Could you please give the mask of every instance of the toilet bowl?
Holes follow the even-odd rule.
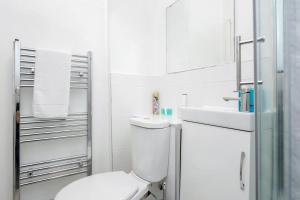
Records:
[[[149,184],[162,181],[167,176],[168,168],[169,146],[170,134],[169,122],[160,118],[146,117],[135,117],[130,119],[132,139],[132,163],[133,171],[128,174],[122,171],[110,172],[97,174],[80,179],[66,186],[56,195],[55,200],[140,200],[149,190]]]

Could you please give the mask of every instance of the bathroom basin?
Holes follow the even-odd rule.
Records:
[[[246,131],[254,131],[255,127],[255,120],[254,113],[240,112],[230,108],[220,107],[216,107],[205,106],[201,107],[183,107],[179,108],[179,114],[181,119],[185,121],[188,121],[198,123],[223,127],[228,128],[241,130]]]

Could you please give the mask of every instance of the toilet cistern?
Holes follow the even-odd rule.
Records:
[[[162,180],[167,176],[168,166],[169,149],[170,131],[170,126],[168,121],[164,119],[153,117],[148,118],[140,117],[135,117],[130,119],[132,139],[131,149],[132,151],[132,164],[134,173],[141,178],[150,182],[158,182]]]

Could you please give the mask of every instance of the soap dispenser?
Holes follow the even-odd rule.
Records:
[[[160,95],[158,91],[154,91],[152,95],[152,111],[153,115],[159,115],[160,113],[160,98],[159,100]]]

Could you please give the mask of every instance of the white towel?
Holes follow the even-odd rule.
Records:
[[[41,118],[65,118],[68,116],[69,102],[70,91],[71,61],[71,54],[61,52],[57,52],[44,50],[36,50],[35,75],[34,87],[33,100],[33,113],[34,117]]]

